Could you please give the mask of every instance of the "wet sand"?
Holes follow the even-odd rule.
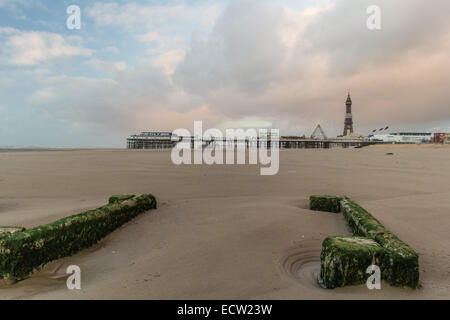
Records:
[[[175,166],[170,162],[170,151],[99,150],[0,152],[0,225],[19,225],[30,227],[103,205],[112,193],[153,193],[159,201],[158,210],[145,213],[116,231],[93,247],[73,256],[53,262],[27,280],[0,288],[0,299],[283,299],[448,299],[450,294],[450,192],[449,147],[384,146],[358,149],[306,150],[285,150],[280,152],[280,170],[277,176],[259,176],[259,166]],[[314,279],[319,269],[320,244],[326,236],[349,234],[342,215],[308,211],[308,195],[324,193],[348,195],[367,209],[388,228],[413,247],[420,255],[421,281],[423,288],[419,290],[393,288],[383,282],[382,290],[370,291],[364,286],[325,290],[318,287]],[[71,291],[66,288],[65,268],[70,264],[80,265],[82,272],[82,289]]]

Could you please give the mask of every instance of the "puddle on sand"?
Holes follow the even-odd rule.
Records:
[[[318,240],[305,240],[298,243],[295,247],[287,250],[281,261],[282,267],[285,272],[301,284],[309,288],[315,288],[320,289],[320,287],[317,280],[320,272],[320,254],[322,241]]]

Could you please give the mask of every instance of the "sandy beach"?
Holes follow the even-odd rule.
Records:
[[[13,285],[0,287],[0,298],[5,299],[448,299],[450,295],[450,173],[448,169],[450,146],[378,146],[359,149],[285,150],[280,151],[280,170],[276,176],[260,176],[258,166],[241,165],[225,166],[175,166],[170,159],[170,151],[86,150],[0,152],[0,225],[20,225],[29,228],[106,204],[109,195],[123,193],[150,193],[156,196],[160,208],[140,216],[117,230],[93,247],[70,257],[54,261],[28,279]],[[319,259],[321,242],[326,236],[350,234],[341,214],[308,211],[308,197],[313,194],[348,195],[367,209],[389,229],[414,248],[420,255],[420,272],[422,288],[418,290],[394,288],[383,282],[381,290],[368,290],[366,286],[349,287],[333,290],[320,289],[315,281],[320,265]],[[82,273],[82,290],[67,290],[65,268],[72,264],[80,266]]]

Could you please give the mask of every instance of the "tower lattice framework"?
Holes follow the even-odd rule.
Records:
[[[353,133],[353,128],[352,109],[352,101],[350,95],[350,93],[348,93],[348,96],[346,102],[346,113],[345,118],[343,135],[345,136],[349,135]]]

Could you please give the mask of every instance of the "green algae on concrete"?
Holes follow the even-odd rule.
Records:
[[[147,194],[117,202],[110,203],[102,207],[58,220],[49,224],[14,233],[3,233],[0,237],[0,279],[6,279],[14,281],[21,280],[28,277],[34,270],[53,260],[68,256],[91,246],[122,225],[142,213],[151,209],[156,209],[157,205],[156,199],[152,195]]]
[[[377,242],[385,249],[386,253],[380,267],[382,270],[382,278],[390,284],[394,286],[407,286],[413,288],[419,288],[419,266],[418,255],[409,245],[402,241],[395,235],[389,231],[376,219],[364,209],[346,197],[341,202],[341,208],[344,216],[350,228],[355,235],[366,237],[371,239]]]
[[[376,256],[377,260],[375,264],[380,267],[382,279],[394,286],[404,287],[419,288],[419,266],[418,255],[412,248],[383,226],[380,222],[364,209],[347,197],[340,197],[327,195],[321,196],[310,196],[310,209],[329,212],[342,212],[353,234],[373,241],[379,245],[383,253]],[[350,237],[344,237],[346,242],[342,242],[343,237],[330,237],[335,240],[325,239],[321,257],[321,285],[330,288],[346,285],[362,283],[355,275],[365,275],[366,268],[372,264],[363,259],[365,248],[361,246],[352,247],[350,256],[352,257],[360,250],[360,259],[354,259],[355,264],[349,264],[347,269],[337,269],[336,264],[347,263],[345,249],[349,247],[344,245],[352,241]],[[364,261],[364,264],[359,264],[360,260]]]
[[[321,269],[320,273],[319,284],[324,287],[330,289],[351,285],[357,285],[365,283],[369,275],[365,272],[370,265],[380,265],[384,257],[385,250],[376,242],[369,238],[357,237],[327,237],[323,242],[321,256]]]
[[[14,233],[21,232],[27,230],[23,227],[17,226],[0,226],[0,235],[6,233]]]
[[[310,210],[330,212],[337,213],[341,212],[340,203],[342,199],[342,197],[326,195],[314,195],[310,196]]]
[[[109,204],[117,202],[120,202],[131,199],[132,198],[136,196],[134,195],[113,195],[109,198],[108,202]]]

